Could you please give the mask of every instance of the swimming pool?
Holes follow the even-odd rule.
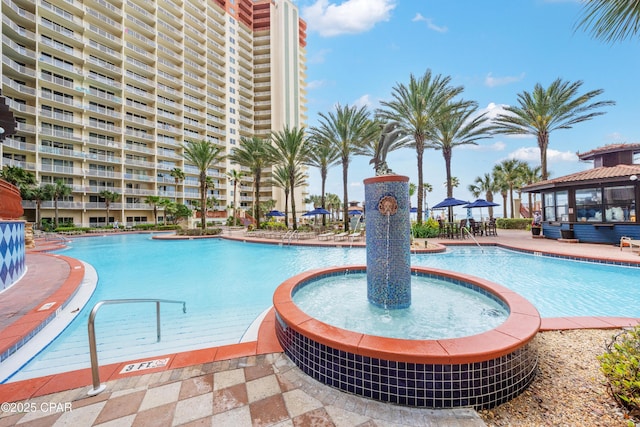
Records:
[[[87,321],[90,310],[99,300],[119,298],[156,298],[186,300],[188,313],[183,314],[179,305],[162,305],[162,342],[155,343],[155,304],[104,306],[96,318],[96,334],[101,365],[145,357],[239,342],[250,324],[270,306],[274,289],[286,279],[309,269],[332,266],[365,264],[365,248],[322,248],[245,243],[220,239],[168,241],[152,240],[150,235],[116,235],[75,240],[64,254],[92,264],[98,272],[98,287],[88,304],[62,334],[9,380],[13,381],[89,367]],[[532,302],[544,317],[577,316],[617,316],[640,317],[640,286],[640,269],[549,258],[495,248],[460,247],[440,254],[412,254],[412,264],[447,269],[478,276],[509,287]]]

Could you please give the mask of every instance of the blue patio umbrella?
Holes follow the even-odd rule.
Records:
[[[449,221],[453,221],[452,208],[455,206],[465,205],[470,202],[451,197],[447,197],[442,201],[432,207],[432,209],[436,209],[449,208]]]
[[[448,197],[442,201],[432,207],[432,209],[438,209],[452,207],[456,206],[465,205],[469,203],[468,201],[460,200],[452,197]]]
[[[417,207],[411,207],[410,209],[410,213],[417,213]]]
[[[331,213],[325,209],[321,208],[316,208],[302,215],[303,216],[307,216],[326,215],[330,215]]]
[[[285,214],[277,210],[272,210],[264,214],[268,217],[284,217],[285,215]]]
[[[362,211],[360,210],[349,210],[348,214],[351,215],[362,215]]]
[[[480,208],[480,213],[481,219],[482,221],[482,208],[484,207],[488,207],[499,206],[499,204],[492,202],[487,201],[484,199],[478,199],[473,202],[466,204],[464,207],[468,209],[476,208]]]

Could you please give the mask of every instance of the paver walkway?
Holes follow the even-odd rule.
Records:
[[[96,396],[88,397],[90,378],[87,371],[0,385],[0,402],[13,402],[1,407],[0,427],[12,425],[35,426],[205,426],[356,426],[481,426],[485,424],[472,409],[434,410],[394,406],[346,394],[321,384],[304,374],[279,351],[277,343],[268,343],[274,336],[266,336],[262,343],[246,343],[222,349],[210,349],[184,354],[178,368],[150,370],[144,375],[120,376],[106,383],[106,390]],[[0,297],[0,334],[24,312],[32,311],[56,291],[58,279],[64,281],[64,270],[70,268],[63,259],[30,253],[27,258],[29,269],[27,276]],[[478,237],[480,243],[495,243],[527,250],[603,259],[633,264],[640,263],[639,253],[609,245],[574,244],[545,239],[533,239],[529,233],[510,230],[499,230],[499,237]],[[564,319],[544,319],[550,327],[611,327],[629,323],[629,319],[568,318]],[[471,240],[455,241],[434,239],[445,244],[471,244]],[[226,237],[246,239],[240,231]],[[322,241],[304,241],[308,244],[327,244]],[[43,279],[51,279],[45,290]]]

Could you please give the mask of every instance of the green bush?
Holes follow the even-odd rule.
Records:
[[[608,380],[609,386],[613,395],[617,401],[630,411],[631,415],[640,416],[640,326],[637,326],[632,329],[624,331],[614,336],[611,341],[606,346],[606,353],[598,357],[603,372]]]
[[[179,225],[168,224],[166,225],[159,225],[157,228],[157,230],[177,230],[181,228]]]
[[[78,231],[83,232],[87,232],[92,228],[84,227],[67,226],[63,226],[55,229],[55,232],[74,232]]]
[[[153,224],[137,224],[132,227],[136,230],[150,230],[155,229],[155,225]]]
[[[500,229],[514,229],[525,230],[529,230],[532,222],[532,218],[498,218],[496,221],[496,227]]]
[[[412,224],[412,233],[414,238],[430,238],[437,237],[439,233],[439,223],[433,218],[429,218],[427,221],[421,224],[416,223]]]
[[[236,217],[237,218],[232,217],[228,217],[226,221],[226,225],[229,226],[242,226],[243,224],[241,219]]]

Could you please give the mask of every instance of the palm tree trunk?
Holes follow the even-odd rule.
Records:
[[[291,171],[290,173],[291,177],[290,176],[289,184],[291,195],[291,206],[292,212],[293,230],[297,230],[297,226],[296,209],[294,191],[295,188],[294,175]]]
[[[503,198],[503,217],[505,218],[509,217],[507,216],[508,200],[508,193],[506,192],[501,193],[501,194]]]
[[[548,179],[547,164],[547,158],[548,138],[548,134],[544,132],[538,134],[538,145],[540,150],[541,162],[541,178],[543,181]]]
[[[446,177],[447,193],[447,197],[453,197],[451,175],[451,154],[443,150],[443,155],[445,162]],[[453,207],[449,207],[448,210],[449,222],[453,222]]]
[[[59,225],[58,205],[57,200],[57,199],[54,200],[55,216],[55,228],[57,229]]]
[[[232,224],[230,225],[235,226],[236,224],[237,202],[237,181],[234,180],[234,192],[233,211],[233,217]]]
[[[514,186],[510,185],[509,188],[510,206],[510,218],[514,219],[514,204],[513,187]]]
[[[201,202],[201,228],[203,234],[206,229],[206,174],[201,174],[200,179]],[[157,224],[157,218],[156,220],[156,226]]]
[[[423,154],[424,150],[423,146],[423,142],[416,140],[417,165],[418,173],[417,203],[417,223],[422,225],[422,221],[423,215],[422,216],[423,197],[423,188],[424,184],[423,177]]]
[[[349,231],[349,223],[347,219],[348,217],[348,181],[347,183],[348,177],[348,159],[343,159],[343,201],[344,199],[343,206],[343,214],[344,230],[345,232]]]
[[[259,228],[260,224],[260,209],[259,205],[260,183],[260,179],[261,171],[257,172],[256,171],[255,182],[255,192],[254,205],[254,209],[256,224],[256,228]]]
[[[325,196],[325,188],[327,175],[326,171],[322,173],[321,192],[321,207],[326,210],[325,203],[326,203]],[[326,215],[322,215],[322,226],[326,228]]]

